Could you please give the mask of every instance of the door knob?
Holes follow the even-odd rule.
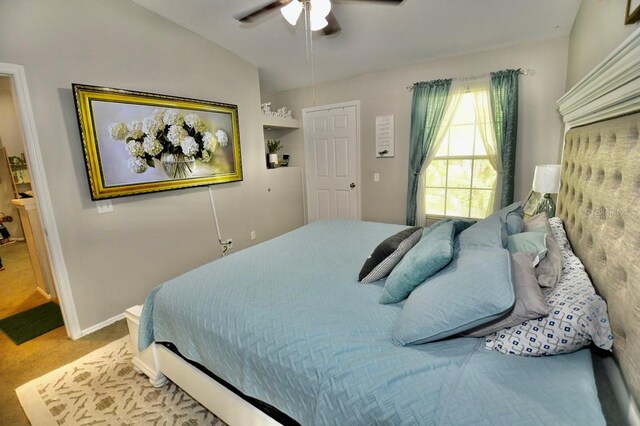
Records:
[[[356,184],[352,182],[350,185],[350,188],[355,188],[356,186]]]

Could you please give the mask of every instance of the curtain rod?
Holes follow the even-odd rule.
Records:
[[[452,81],[469,81],[479,79],[485,77],[487,77],[491,74],[488,73],[484,74],[456,78],[452,78]],[[535,69],[528,68],[520,70],[519,74],[527,76],[534,76],[536,73]],[[416,83],[408,86],[405,88],[411,92],[416,84]]]

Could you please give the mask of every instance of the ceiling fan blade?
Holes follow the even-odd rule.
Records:
[[[323,28],[323,31],[324,35],[330,35],[335,34],[341,31],[341,27],[336,18],[333,12],[331,11],[325,18],[328,22],[327,26]]]
[[[291,2],[293,0],[277,0],[246,13],[234,16],[236,17],[234,18],[243,23],[253,22],[262,15],[268,12],[272,11],[281,7]]]

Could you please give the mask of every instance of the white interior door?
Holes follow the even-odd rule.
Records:
[[[357,102],[309,109],[303,111],[303,123],[305,135],[307,203],[308,222],[324,219],[360,219],[359,168],[359,153],[358,128],[359,114]]]

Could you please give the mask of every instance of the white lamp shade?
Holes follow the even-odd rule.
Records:
[[[288,4],[280,9],[283,16],[292,26],[295,26],[300,15],[303,9],[303,6],[301,2],[297,0],[293,0]]]
[[[545,165],[540,165],[536,166],[534,175],[533,186],[533,191],[541,193],[545,193],[554,194],[559,192],[560,183],[561,165],[549,164]]]

